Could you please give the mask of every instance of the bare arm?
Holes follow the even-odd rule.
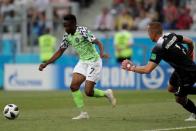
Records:
[[[194,47],[193,42],[190,38],[183,36],[183,43],[187,45],[188,47],[188,56],[192,58],[193,60],[194,52]]]
[[[143,66],[135,66],[132,62],[128,60],[124,60],[122,63],[122,64],[121,68],[125,70],[134,72],[142,74],[146,74],[149,73],[155,69],[157,65],[156,63],[149,61],[149,63],[147,65]]]
[[[108,54],[104,54],[104,48],[102,43],[97,39],[96,38],[93,42],[99,47],[100,53],[100,57],[103,58],[108,58],[110,56]]]
[[[48,65],[54,62],[62,55],[65,50],[65,48],[59,48],[59,50],[57,50],[51,58],[45,63],[40,64],[39,69],[41,71]]]

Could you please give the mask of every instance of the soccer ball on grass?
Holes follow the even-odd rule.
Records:
[[[5,106],[3,112],[4,117],[10,120],[12,120],[18,117],[19,113],[19,108],[14,104],[9,104]]]

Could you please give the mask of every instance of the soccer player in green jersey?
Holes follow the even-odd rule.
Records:
[[[116,100],[111,89],[108,89],[104,91],[96,88],[94,88],[98,80],[99,80],[100,74],[102,67],[102,59],[100,58],[108,58],[108,54],[104,54],[103,44],[85,27],[79,26],[77,26],[76,18],[73,14],[69,14],[63,17],[63,24],[65,29],[65,33],[59,49],[54,54],[46,63],[42,63],[39,67],[40,72],[41,71],[48,65],[58,59],[69,46],[71,46],[75,48],[77,53],[78,53],[80,59],[73,71],[73,75],[72,80],[70,87],[72,92],[73,99],[78,109],[80,109],[80,113],[78,116],[71,118],[74,119],[88,119],[89,117],[88,113],[84,110],[84,104],[82,94],[80,90],[80,86],[85,80],[85,94],[90,97],[105,97],[110,101],[113,106],[115,106],[116,102]],[[99,48],[100,52],[100,55],[96,50],[95,46],[96,44]]]

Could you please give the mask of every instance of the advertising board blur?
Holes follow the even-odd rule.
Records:
[[[4,86],[5,90],[68,90],[72,79],[72,73],[74,66],[63,66],[53,65],[49,66],[43,71],[42,72],[38,71],[38,66],[40,65],[22,64],[17,64],[15,65],[7,64],[5,65],[5,69]],[[96,86],[99,88],[104,89],[110,88],[120,90],[130,90],[153,89],[157,89],[164,88],[167,86],[169,77],[172,71],[172,70],[169,65],[163,64],[162,65],[157,67],[153,72],[147,75],[142,75],[131,72],[128,72],[123,70],[118,66],[104,66],[101,73],[100,80],[97,84]]]
[[[123,70],[118,66],[105,66],[103,67],[101,76],[99,81],[96,86],[99,88],[105,89],[110,88],[120,90],[127,90],[125,89],[131,90],[150,89],[163,89],[167,87],[169,78],[173,70],[169,65],[165,64],[162,64],[156,68],[152,73],[148,74],[142,74],[144,75],[134,73],[132,72],[128,72]],[[64,70],[64,82],[60,84],[62,85],[59,87],[63,87],[65,89],[69,89],[72,77],[72,73],[73,67],[65,67]]]
[[[5,65],[4,82],[4,89],[7,90],[50,90],[58,88],[55,86],[56,80],[54,77],[56,71],[55,66],[50,66],[43,72],[38,71],[38,65],[28,64],[7,64]]]

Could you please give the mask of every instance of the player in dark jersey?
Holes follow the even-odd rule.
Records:
[[[194,51],[193,41],[189,38],[173,33],[162,34],[162,27],[160,23],[158,22],[153,22],[149,24],[148,28],[148,32],[149,36],[152,41],[157,43],[154,48],[153,48],[151,53],[151,57],[147,65],[143,66],[135,66],[132,62],[128,60],[124,60],[122,63],[122,68],[128,71],[130,71],[138,73],[145,74],[149,73],[156,68],[156,67],[160,62],[162,60],[166,61],[168,63],[174,68],[174,72],[172,74],[169,82],[168,91],[173,93],[175,94],[176,102],[182,105],[187,111],[191,112],[191,116],[187,119],[184,120],[187,121],[196,121],[196,107],[193,102],[189,99],[187,97],[188,94],[196,94],[196,88],[194,88],[194,84],[196,83],[196,65],[193,60],[193,49]],[[187,48],[184,47],[184,45],[187,45]]]

